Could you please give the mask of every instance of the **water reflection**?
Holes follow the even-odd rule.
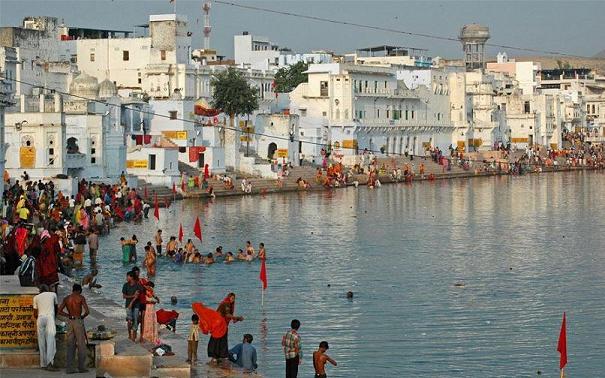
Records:
[[[526,176],[428,182],[387,186],[372,191],[364,188],[315,193],[301,193],[181,202],[161,211],[159,226],[166,236],[175,235],[181,222],[187,238],[193,237],[193,222],[198,215],[204,224],[203,254],[222,244],[225,251],[236,251],[248,240],[267,244],[269,285],[262,310],[258,264],[239,263],[229,266],[218,264],[209,267],[173,264],[161,258],[155,284],[160,297],[179,296],[177,308],[187,320],[191,301],[201,301],[215,307],[229,290],[238,294],[238,310],[247,319],[231,328],[234,343],[245,333],[252,333],[258,346],[260,371],[268,377],[282,376],[281,337],[294,317],[302,321],[301,333],[307,356],[300,375],[313,374],[309,354],[324,339],[330,342],[330,353],[340,364],[329,372],[332,377],[455,376],[530,376],[540,369],[546,377],[557,374],[556,340],[562,311],[568,311],[569,375],[598,377],[605,369],[605,306],[601,297],[605,289],[604,229],[605,223],[605,173],[580,172]],[[143,241],[152,240],[156,227],[152,220],[140,225],[122,225],[101,241],[99,256],[100,282],[108,296],[118,298],[124,274],[131,267],[120,264],[119,236],[136,234]],[[348,290],[356,292],[353,301],[345,299]],[[463,281],[464,287],[453,285]]]

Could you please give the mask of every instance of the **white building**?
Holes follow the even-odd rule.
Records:
[[[236,65],[246,65],[256,69],[268,70],[272,66],[277,66],[279,62],[280,51],[278,46],[272,43],[267,37],[259,36],[254,36],[245,31],[240,35],[234,35],[234,57]]]
[[[6,108],[12,105],[12,89],[8,82],[0,78],[0,171],[4,173],[5,167],[6,156],[7,146],[5,136],[5,108]],[[4,181],[3,179],[1,184],[0,182],[0,192],[4,193]],[[4,76],[6,71],[0,71],[0,75]]]
[[[11,175],[19,175],[25,170],[34,178],[47,178],[62,174],[73,177],[102,180],[107,179],[117,179],[126,166],[126,137],[144,131],[136,130],[144,116],[138,115],[135,127],[129,115],[135,111],[126,112],[122,105],[134,106],[133,102],[123,101],[117,97],[115,88],[111,82],[104,82],[99,85],[96,79],[86,74],[81,74],[72,80],[69,93],[75,96],[63,96],[58,93],[51,94],[44,90],[37,96],[20,95],[22,102],[7,114],[6,138],[9,144],[6,167]],[[21,107],[24,102],[27,106]],[[89,98],[94,100],[81,99]]]
[[[444,74],[433,76],[430,86],[421,86],[414,90],[407,88],[402,80],[397,80],[397,69],[366,64],[354,64],[332,63],[332,64],[310,65],[308,72],[308,83],[300,84],[290,95],[292,113],[300,115],[300,139],[315,143],[321,134],[321,143],[330,147],[334,157],[356,154],[365,148],[384,154],[409,154],[423,155],[426,149],[432,146],[446,148],[450,145],[453,126],[449,119],[449,103],[447,81]],[[318,145],[303,143],[302,152],[307,160],[317,160]]]

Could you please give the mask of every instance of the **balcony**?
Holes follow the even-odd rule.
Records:
[[[401,89],[397,89],[379,88],[375,89],[371,88],[354,88],[354,94],[357,96],[372,96],[390,98],[418,98],[418,94],[413,90]]]
[[[412,120],[406,120],[398,119],[400,120],[384,119],[361,119],[356,121],[358,128],[381,128],[404,129],[434,128],[444,129],[447,128],[454,128],[453,122],[442,120],[420,120],[416,119]]]
[[[69,169],[70,168],[84,168],[84,167],[86,163],[86,155],[81,153],[67,153],[65,157],[64,166],[64,167]]]

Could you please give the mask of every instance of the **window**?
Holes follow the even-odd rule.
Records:
[[[176,120],[177,118],[177,111],[169,111],[169,115],[171,120]]]
[[[377,109],[376,117],[379,118],[380,118],[380,109]]]
[[[141,84],[142,82],[141,78],[136,79],[138,80],[138,84]]]
[[[90,62],[94,62],[95,60],[95,53],[90,53]]]
[[[415,112],[413,109],[411,112],[411,118],[414,119],[415,113]]]
[[[322,116],[327,116],[327,112],[323,111],[325,112],[322,112]]]
[[[123,50],[123,61],[129,61],[129,51],[127,50]]]
[[[161,59],[162,61],[166,60],[166,50],[162,50],[160,51]]]
[[[91,157],[91,164],[96,164],[96,157]]]
[[[405,120],[408,120],[408,111],[406,108],[405,113]]]
[[[525,101],[524,104],[524,112],[525,114],[529,114],[530,112],[530,103],[529,101]]]
[[[328,82],[326,81],[321,81],[320,84],[320,96],[328,96]]]
[[[149,169],[151,170],[155,170],[156,168],[156,155],[154,154],[150,154],[149,157]]]

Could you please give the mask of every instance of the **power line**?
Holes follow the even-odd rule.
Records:
[[[174,117],[168,114],[161,114],[119,104],[114,104],[98,99],[72,94],[61,90],[48,87],[13,78],[0,77],[0,79],[8,80],[38,88],[44,89],[52,93],[55,93],[105,105],[133,111],[143,114],[165,118],[172,120],[176,120],[197,125],[201,124],[196,121],[182,118]],[[331,149],[330,143],[322,143],[278,136],[257,132],[245,132],[235,127],[229,127],[226,125],[221,125],[225,129],[240,132],[249,135],[265,136],[272,139],[288,141],[293,143],[296,142],[304,144],[319,146],[327,149]],[[398,156],[410,156],[420,158],[426,158],[426,155],[417,155],[393,152],[389,152],[387,156],[393,155]],[[465,158],[464,161],[484,163],[486,160]],[[364,151],[370,152],[374,154],[385,154],[381,151],[364,148]],[[342,146],[339,148],[346,150],[359,150],[355,147],[346,147]],[[527,163],[525,164],[541,166],[539,163]]]
[[[221,0],[213,0],[213,2],[224,5],[238,8],[252,10],[262,12],[294,17],[316,21],[362,28],[372,30],[381,31],[418,37],[455,42],[459,42],[458,38],[427,33],[412,32],[403,30],[378,26],[346,21],[327,18],[323,17],[307,15],[303,14],[247,5]],[[561,56],[586,58],[582,56],[555,51],[544,50],[520,47],[509,45],[490,43],[485,43],[486,46],[503,48],[513,50]]]

